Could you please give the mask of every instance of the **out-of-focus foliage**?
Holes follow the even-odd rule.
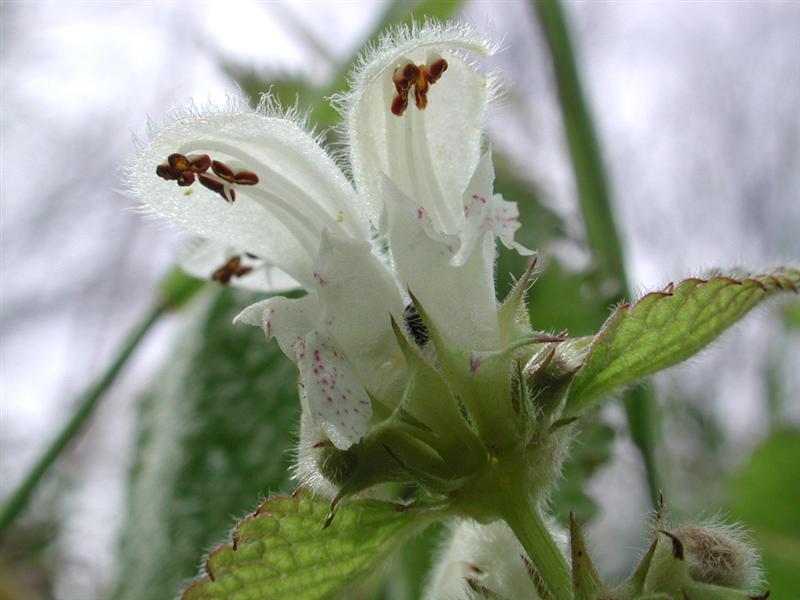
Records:
[[[594,473],[609,460],[616,431],[611,427],[600,422],[596,416],[583,419],[569,458],[564,465],[563,478],[551,499],[550,505],[561,524],[568,525],[570,513],[581,523],[588,523],[595,516],[597,509],[596,503],[585,491],[586,484]]]
[[[800,301],[796,302],[788,303],[784,306],[784,318],[787,325],[792,328],[800,329]]]
[[[116,599],[138,599],[151,597],[154,589],[162,590],[165,598],[178,591],[183,581],[195,576],[202,551],[224,540],[235,519],[253,510],[259,499],[276,492],[292,490],[289,474],[299,412],[294,367],[275,344],[266,344],[262,332],[256,328],[231,326],[232,318],[254,298],[226,288],[205,301],[187,325],[161,377],[141,403],[138,443],[121,558],[121,569]]]
[[[298,101],[302,102],[301,108],[310,110],[310,124],[325,130],[338,123],[339,115],[327,100],[329,96],[347,89],[347,77],[352,64],[357,58],[365,44],[375,44],[385,29],[402,25],[407,25],[427,19],[434,19],[445,21],[453,16],[462,4],[462,0],[393,0],[387,4],[384,13],[371,34],[358,48],[356,54],[342,64],[327,87],[322,89],[313,87],[297,78],[281,74],[266,75],[229,62],[223,65],[228,74],[239,83],[242,89],[250,98],[258,99],[261,94],[269,92],[277,98],[283,106],[292,106]]]
[[[730,491],[730,513],[732,517],[741,519],[753,533],[754,540],[763,553],[766,577],[775,598],[792,598],[800,588],[800,483],[800,430],[784,430],[775,432],[756,449],[748,464],[733,482]]]

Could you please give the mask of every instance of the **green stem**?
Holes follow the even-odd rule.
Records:
[[[507,503],[500,507],[500,514],[521,543],[543,584],[549,591],[554,600],[572,600],[572,587],[570,571],[565,558],[545,524],[542,515],[535,505],[533,498],[524,492],[511,491],[507,497]]]
[[[618,291],[612,297],[599,299],[605,305],[621,302],[625,296],[632,297],[625,270],[622,246],[613,215],[611,196],[600,149],[590,112],[584,96],[583,87],[573,51],[573,45],[560,0],[533,0],[539,23],[549,48],[563,117],[563,122],[569,147],[588,244],[602,280],[614,282]],[[650,387],[632,389],[623,396],[631,436],[640,450],[646,468],[649,490],[655,506],[660,491],[654,457],[654,450],[658,424],[655,413],[654,395]]]
[[[6,502],[0,514],[0,537],[27,504],[33,492],[45,474],[71,441],[82,428],[95,409],[100,399],[113,383],[134,350],[167,309],[167,303],[159,302],[133,331],[117,357],[104,374],[81,398],[73,415],[27,475],[23,481]]]

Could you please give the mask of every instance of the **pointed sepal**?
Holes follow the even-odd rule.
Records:
[[[511,290],[503,301],[498,310],[498,319],[500,328],[501,338],[506,341],[531,333],[532,329],[527,304],[527,294],[534,281],[537,256],[533,255],[525,272],[514,284]]]
[[[573,590],[575,600],[592,600],[599,594],[605,591],[606,587],[591,558],[581,529],[574,515],[570,514],[570,531]]]

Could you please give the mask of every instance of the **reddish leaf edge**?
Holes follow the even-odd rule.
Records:
[[[602,342],[607,331],[643,302],[656,298],[673,297],[675,288],[689,284],[698,287],[709,283],[726,282],[732,285],[742,285],[748,282],[758,287],[767,295],[776,291],[800,293],[800,270],[792,267],[779,267],[766,273],[745,275],[741,277],[735,277],[727,275],[720,275],[708,278],[692,277],[680,280],[677,284],[670,282],[660,290],[652,291],[644,294],[633,303],[625,302],[617,305],[600,330],[594,335],[594,339],[585,348],[584,356],[588,357],[597,345]],[[577,373],[576,379],[580,378],[587,363],[584,359]]]

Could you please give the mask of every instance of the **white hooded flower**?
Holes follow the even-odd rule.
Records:
[[[361,440],[369,428],[375,401],[391,407],[402,393],[403,359],[390,325],[390,315],[402,324],[411,289],[448,341],[467,350],[493,350],[500,344],[493,276],[496,238],[523,253],[530,253],[512,240],[519,225],[516,205],[493,194],[494,170],[482,131],[493,84],[467,58],[491,54],[495,47],[467,26],[429,24],[419,29],[401,29],[389,35],[361,61],[352,78],[352,91],[335,100],[343,114],[350,168],[349,179],[294,112],[279,112],[267,96],[254,111],[238,101],[225,109],[182,113],[152,136],[133,167],[135,190],[149,208],[205,240],[186,261],[191,272],[210,274],[217,280],[271,291],[302,287],[308,294],[297,300],[276,296],[247,308],[237,320],[261,326],[299,367],[305,416],[341,450]]]

